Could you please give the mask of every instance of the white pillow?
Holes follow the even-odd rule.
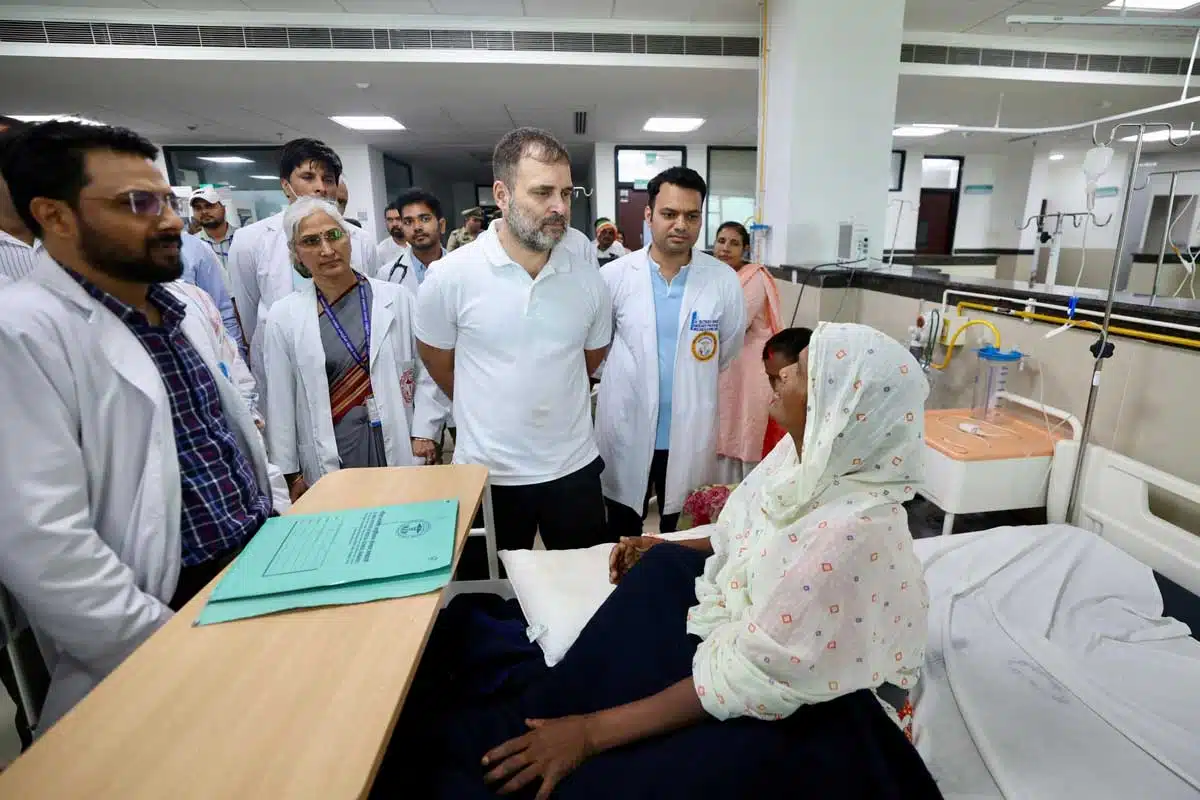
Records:
[[[553,667],[562,659],[584,627],[614,588],[609,581],[608,561],[613,544],[604,544],[585,549],[548,551],[544,550],[500,551],[499,556],[528,624],[527,634],[531,642],[536,642],[542,649],[547,666]]]
[[[580,633],[614,588],[609,581],[609,557],[613,544],[602,544],[585,549],[547,551],[543,550],[500,551],[499,556],[529,626],[527,632],[529,639],[541,646],[547,666],[553,667],[563,658]],[[666,534],[663,538],[676,541],[706,536],[706,532]]]

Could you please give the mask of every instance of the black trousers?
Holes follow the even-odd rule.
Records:
[[[612,541],[605,519],[605,505],[599,479],[605,464],[599,457],[584,468],[558,479],[544,483],[518,486],[492,486],[492,500],[498,550],[531,549],[539,531],[546,549],[566,549],[585,548]],[[483,579],[487,577],[486,544],[482,538],[476,537],[468,540],[461,557],[456,575],[459,580]],[[482,513],[476,517],[474,527],[482,527]]]
[[[677,530],[680,513],[664,514],[666,489],[666,476],[669,454],[669,450],[656,450],[653,455],[645,499],[640,513],[616,501],[606,498],[610,535],[614,541],[623,536],[640,536],[643,532],[643,524],[648,514],[649,500],[652,494],[656,497],[660,514],[659,533],[670,533]]]

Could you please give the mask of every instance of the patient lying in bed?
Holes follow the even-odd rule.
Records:
[[[873,692],[886,683],[907,690],[915,685],[924,654],[928,597],[902,505],[920,479],[925,378],[907,351],[888,337],[862,325],[823,325],[815,331],[786,330],[769,342],[763,358],[775,392],[771,413],[790,433],[732,495],[708,537],[680,545],[647,538],[624,540],[611,553],[611,578],[618,585],[559,665],[526,676],[517,688],[465,704],[453,680],[434,681],[416,706],[441,718],[402,725],[397,738],[422,739],[419,769],[432,777],[422,796],[469,797],[516,793],[539,797],[689,797],[807,796],[938,797],[925,766]]]

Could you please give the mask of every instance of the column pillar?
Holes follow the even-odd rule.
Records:
[[[852,221],[869,236],[869,255],[879,258],[885,246],[890,165],[905,4],[900,0],[768,0],[767,98],[760,133],[763,221],[770,226],[769,265],[817,263],[837,260],[839,223]]]

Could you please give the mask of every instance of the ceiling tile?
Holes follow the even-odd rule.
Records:
[[[241,0],[205,0],[203,6],[205,11],[245,11],[250,7]],[[194,11],[197,6],[195,0],[147,0],[148,4],[158,9],[188,11]]]
[[[448,15],[463,15],[497,17],[522,17],[526,13],[520,0],[430,0],[436,13]]]
[[[352,13],[377,14],[383,13],[392,14],[421,14],[430,15],[435,13],[430,0],[338,0],[339,4],[348,12]]]
[[[256,11],[285,11],[324,12],[331,13],[344,12],[344,8],[335,0],[245,0],[247,6]]]
[[[568,3],[558,0],[524,0],[524,6],[528,17],[566,18],[587,19],[606,19],[611,17],[614,0],[574,0]]]
[[[141,0],[39,0],[36,6],[71,7],[114,9],[135,9],[142,10],[152,7]],[[27,7],[33,5],[27,0],[0,0],[0,6],[18,6]]]
[[[679,22],[753,22],[759,19],[758,3],[754,0],[614,0],[613,17],[619,19],[640,19]]]

